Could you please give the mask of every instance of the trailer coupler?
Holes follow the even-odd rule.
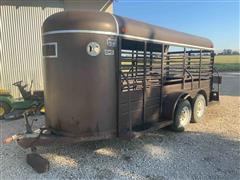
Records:
[[[49,161],[41,156],[41,155],[37,153],[37,150],[35,144],[39,139],[41,135],[45,134],[43,133],[45,129],[39,129],[35,131],[34,131],[31,133],[27,133],[17,134],[6,138],[3,142],[4,144],[8,144],[14,142],[12,141],[16,141],[21,147],[25,149],[27,148],[31,148],[31,153],[27,154],[26,158],[26,162],[37,172],[39,173],[43,173],[49,170]]]
[[[39,140],[37,139],[40,139],[40,136],[48,134],[46,128],[41,128],[43,129],[38,129],[34,131],[31,133],[21,133],[10,136],[4,139],[3,144],[9,144],[13,142],[14,141],[16,141],[21,147],[25,149],[35,147],[35,142]]]

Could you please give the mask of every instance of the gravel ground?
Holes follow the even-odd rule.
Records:
[[[0,149],[1,161],[1,179],[149,179],[147,180],[176,179],[240,179],[240,135],[239,131],[240,123],[240,97],[221,96],[221,104],[208,107],[204,121],[196,124],[190,124],[184,133],[175,133],[164,129],[151,133],[147,134],[143,137],[130,141],[130,142],[118,139],[76,144],[65,147],[61,146],[42,147],[38,149],[39,153],[50,161],[50,171],[42,174],[38,174],[31,169],[25,162],[25,154],[30,151],[22,149],[14,143],[9,145],[1,145]],[[17,120],[13,121],[0,121],[1,135],[0,140],[9,135],[24,130],[24,125],[23,120]],[[37,125],[42,122],[38,122]]]

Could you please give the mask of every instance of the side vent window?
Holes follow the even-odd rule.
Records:
[[[57,43],[53,42],[55,43],[49,43],[43,44],[43,57],[52,58],[56,58],[58,57],[57,48]]]

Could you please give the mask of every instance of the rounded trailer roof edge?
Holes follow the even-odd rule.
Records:
[[[116,24],[117,34],[119,34],[119,25],[117,20],[114,14],[111,14]]]
[[[161,43],[169,45],[182,46],[192,48],[202,49],[211,50],[215,50],[214,48],[210,48],[198,46],[196,46],[188,44],[177,43],[165,41],[161,41],[161,40],[145,38],[136,36],[123,34],[119,34],[114,32],[98,31],[88,30],[57,30],[55,31],[51,31],[43,33],[44,36],[48,35],[57,34],[75,33],[82,33],[95,34],[110,35],[124,37],[132,39],[142,40],[145,41],[149,41],[154,42]]]
[[[212,41],[206,38],[189,34],[166,28],[149,24],[124,17],[122,17],[108,13],[103,12],[85,11],[66,11],[57,13],[47,18],[44,23],[43,27],[43,35],[57,34],[62,33],[82,33],[99,34],[112,35],[134,39],[159,43],[162,43],[170,45],[181,46],[192,48],[211,50],[214,50]]]

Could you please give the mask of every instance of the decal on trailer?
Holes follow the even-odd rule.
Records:
[[[96,56],[100,54],[101,50],[100,45],[96,42],[91,42],[87,45],[86,49],[87,53],[91,56]]]
[[[110,47],[116,47],[117,43],[117,39],[115,38],[109,37],[107,40],[107,46]]]
[[[105,49],[105,54],[106,56],[110,56],[114,55],[114,50],[110,49]]]

